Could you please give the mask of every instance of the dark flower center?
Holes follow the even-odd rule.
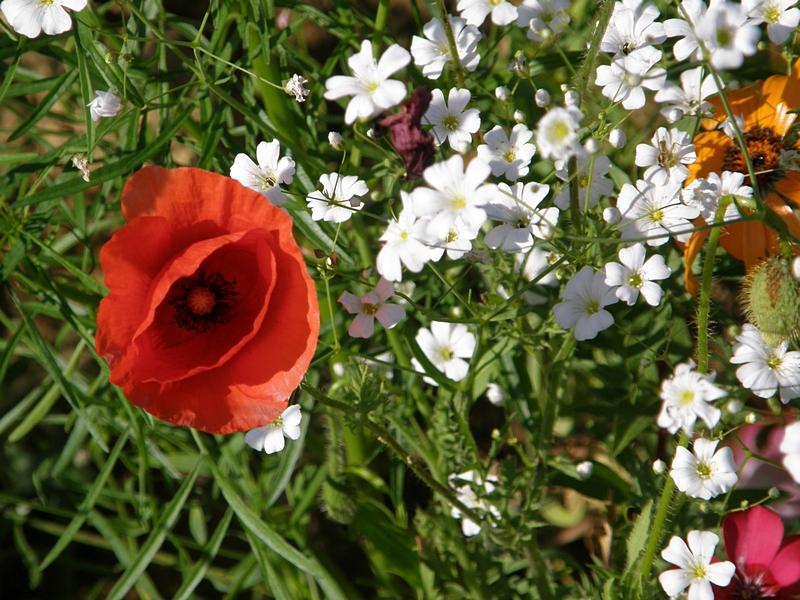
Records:
[[[776,182],[782,177],[782,170],[779,163],[781,151],[788,151],[792,148],[780,137],[775,134],[772,129],[764,127],[757,127],[742,134],[747,148],[761,193],[765,194],[771,192]],[[726,151],[723,161],[723,170],[748,174],[747,166],[738,144],[734,140],[734,145]]]
[[[780,587],[775,584],[771,575],[763,570],[762,566],[752,566],[747,569],[747,573],[742,574],[739,567],[735,576],[729,585],[732,592],[732,598],[739,600],[766,600],[774,598]]]
[[[177,280],[173,285],[168,296],[167,303],[174,307],[174,316],[172,322],[180,328],[202,333],[215,331],[218,325],[230,322],[234,318],[233,310],[237,304],[236,297],[238,293],[235,289],[236,280],[229,282],[218,272],[207,273],[201,268],[194,275]]]

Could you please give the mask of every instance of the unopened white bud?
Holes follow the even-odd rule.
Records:
[[[610,132],[609,137],[609,142],[613,147],[618,149],[623,147],[627,141],[626,134],[620,129],[615,129]]]
[[[344,377],[345,373],[345,367],[343,363],[341,363],[337,362],[332,365],[332,369],[334,373],[337,377]]]
[[[739,413],[743,408],[743,403],[738,400],[731,400],[726,404],[726,409],[729,413],[734,415]]]
[[[757,423],[758,419],[758,415],[752,412],[745,416],[745,422],[749,424],[753,424]]]
[[[800,256],[793,258],[792,267],[792,274],[794,278],[800,280]]]
[[[490,402],[496,406],[500,406],[504,404],[507,399],[507,395],[503,387],[498,384],[494,383],[489,383],[487,387],[486,394],[487,398]]]
[[[373,128],[370,128],[366,133],[367,137],[371,139],[376,140],[378,139],[378,136]]]
[[[775,499],[779,498],[781,494],[781,491],[776,487],[772,487],[768,490],[768,494],[770,498]]]
[[[561,84],[560,87],[560,91],[561,89],[562,93],[566,93],[569,89],[569,86],[566,84]]]
[[[336,132],[330,132],[328,135],[328,142],[335,150],[342,151],[345,149],[344,141],[340,133]]]
[[[524,123],[526,119],[526,116],[524,112],[520,110],[516,110],[513,114],[514,121],[519,124]]]
[[[682,119],[684,114],[682,110],[678,108],[674,107],[667,112],[666,118],[669,123],[675,123],[681,119]]]
[[[589,479],[592,476],[594,467],[592,461],[584,461],[576,465],[576,470],[579,477],[583,480]]]
[[[640,360],[640,367],[645,368],[649,367],[652,363],[652,361],[645,357],[641,359]]]
[[[592,138],[588,138],[584,145],[584,149],[591,154],[597,153],[600,149],[600,144],[597,139]]]
[[[653,472],[657,475],[661,475],[665,473],[667,469],[666,463],[662,459],[658,459],[653,462],[652,468]]]
[[[740,84],[737,80],[733,80],[728,83],[727,88],[728,91],[735,91],[739,89],[740,85]]]
[[[611,225],[615,225],[621,222],[622,216],[619,210],[615,207],[606,207],[603,211],[603,220]]]
[[[535,94],[535,102],[537,106],[542,108],[546,107],[550,104],[551,100],[550,94],[544,89],[539,89]]]
[[[502,102],[507,102],[510,97],[510,90],[504,86],[500,86],[495,89],[495,95],[497,99]]]
[[[567,107],[577,107],[580,102],[580,96],[574,91],[566,91],[564,98],[564,102]]]

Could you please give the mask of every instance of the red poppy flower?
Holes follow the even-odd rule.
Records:
[[[756,506],[745,511],[730,514],[724,519],[722,527],[726,554],[736,566],[736,572],[729,585],[724,588],[714,586],[715,600],[757,600],[762,599],[789,600],[800,594],[800,535],[783,538],[784,528],[781,518],[774,512],[761,506]]]
[[[164,421],[220,434],[253,429],[270,423],[285,410],[290,393],[298,386],[314,354],[319,330],[319,312],[315,289],[299,249],[292,236],[292,222],[285,213],[234,180],[198,169],[147,167],[130,177],[122,193],[122,212],[128,224],[116,232],[99,254],[109,293],[100,304],[96,345],[98,353],[106,358],[111,368],[110,381],[122,388],[131,402]]]
[[[744,117],[744,140],[755,171],[760,193],[765,203],[783,219],[794,236],[800,237],[800,223],[786,201],[800,206],[800,171],[782,169],[779,163],[781,152],[800,149],[788,141],[787,136],[797,116],[791,111],[800,107],[800,61],[796,62],[791,76],[775,75],[756,85],[725,94],[733,115]],[[725,171],[748,173],[741,150],[735,142],[720,130],[701,132],[694,139],[698,159],[690,166],[687,184],[698,178]],[[769,255],[781,251],[777,233],[762,222],[752,221],[723,227],[719,242],[727,252],[738,259],[743,260],[748,271]],[[690,268],[709,233],[708,229],[695,232],[684,248],[686,284],[692,294],[697,294],[697,285]],[[726,114],[721,100],[717,97],[709,100],[722,120]],[[706,225],[702,218],[695,220],[696,227]],[[750,185],[749,178],[744,183]]]

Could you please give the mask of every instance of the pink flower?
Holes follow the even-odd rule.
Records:
[[[800,536],[783,537],[784,527],[781,518],[774,512],[761,506],[756,506],[745,511],[730,514],[724,520],[722,526],[726,555],[736,564],[736,572],[729,585],[724,588],[714,587],[715,600],[761,599],[790,600],[800,593]]]
[[[405,317],[405,311],[401,306],[385,302],[394,294],[392,284],[382,276],[373,291],[359,298],[351,293],[345,291],[338,300],[350,314],[357,314],[349,329],[349,334],[353,337],[369,338],[373,334],[375,317],[387,330],[393,327]]]

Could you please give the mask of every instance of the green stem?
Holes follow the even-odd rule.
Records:
[[[581,220],[579,190],[579,180],[578,173],[577,158],[574,156],[569,159],[568,166],[568,179],[570,203],[570,214],[573,225],[578,235],[582,235],[581,226],[582,222]]]
[[[462,89],[466,89],[466,84],[455,38],[452,29],[446,7],[443,0],[434,0],[437,11],[448,40],[448,44],[453,65],[453,69],[458,88]]]
[[[589,83],[594,80],[594,64],[599,51],[600,43],[604,35],[612,14],[615,3],[611,0],[606,0],[600,12],[598,22],[588,48],[587,52],[574,80],[576,83],[576,92],[578,93],[580,101],[579,107],[583,105],[585,96]]]
[[[697,372],[706,373],[708,368],[708,327],[710,307],[710,294],[715,257],[718,246],[722,228],[718,226],[712,229],[709,238],[708,248],[704,262],[699,302],[697,324],[698,328],[697,341]],[[714,224],[719,225],[724,222],[724,215],[734,196],[726,196],[721,199],[714,218]]]
[[[388,19],[390,4],[390,0],[379,0],[375,21],[374,31],[372,36],[373,54],[376,59],[379,57],[381,48],[382,41]]]

